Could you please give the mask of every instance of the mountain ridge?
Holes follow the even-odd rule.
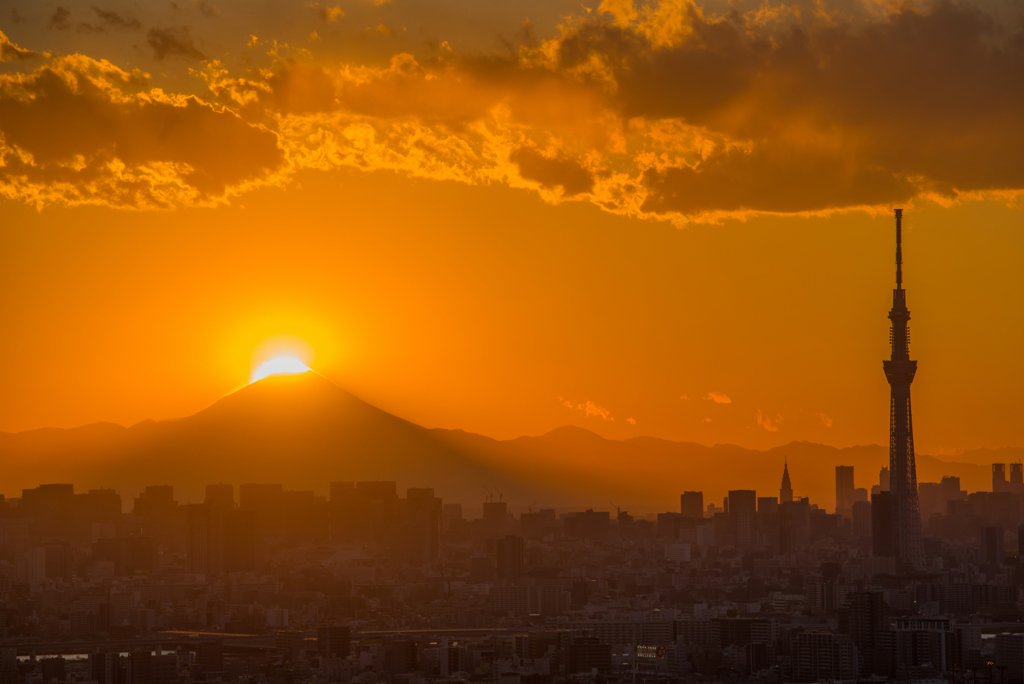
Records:
[[[799,439],[764,451],[731,444],[706,445],[651,436],[612,440],[579,426],[564,425],[539,435],[500,440],[459,429],[427,428],[380,410],[313,372],[294,376],[275,376],[243,387],[190,416],[160,421],[148,419],[127,427],[106,421],[73,428],[46,428],[0,435],[0,455],[6,467],[5,486],[20,489],[59,479],[87,488],[109,486],[132,492],[149,483],[169,483],[198,494],[208,482],[275,482],[325,493],[330,480],[395,479],[402,486],[433,486],[444,499],[471,505],[480,502],[486,491],[500,491],[515,505],[537,502],[560,507],[618,501],[639,510],[675,510],[682,490],[703,490],[707,502],[716,501],[730,488],[777,492],[783,460],[788,460],[797,494],[811,495],[813,501],[831,508],[834,498],[834,465],[853,465],[861,488],[876,483],[879,468],[888,462],[888,448],[880,445],[828,446]],[[919,481],[936,481],[945,474],[960,476],[965,490],[988,489],[988,464],[948,461],[918,453]],[[971,450],[972,459],[998,456],[1009,462],[1024,449]]]

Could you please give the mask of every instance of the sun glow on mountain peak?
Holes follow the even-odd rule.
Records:
[[[312,370],[300,360],[293,356],[278,356],[262,363],[254,370],[251,376],[250,384],[270,376],[279,375],[289,375],[305,373]]]

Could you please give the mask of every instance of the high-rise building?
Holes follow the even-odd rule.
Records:
[[[188,558],[190,572],[217,577],[224,572],[224,548],[225,544],[224,511],[220,506],[206,503],[190,504],[186,506],[188,533]]]
[[[1005,556],[1004,545],[1004,538],[1003,527],[998,526],[987,526],[983,528],[981,534],[982,552],[981,562],[994,565],[1001,565]]]
[[[892,492],[882,491],[872,496],[871,509],[872,555],[882,557],[896,557],[895,532],[893,528],[893,499]]]
[[[205,498],[204,502],[221,508],[224,510],[230,510],[235,507],[234,492],[234,485],[220,483],[218,484],[207,484],[205,490]]]
[[[349,625],[331,624],[320,624],[317,631],[317,649],[320,654],[326,656],[334,656],[344,658],[350,654],[350,629]]]
[[[756,531],[756,492],[752,490],[731,490],[728,495],[730,524],[735,535],[736,545],[740,547],[747,547],[752,546],[757,542]]]
[[[852,509],[854,497],[854,470],[853,466],[848,466],[840,465],[835,467],[836,505],[836,512],[848,518],[852,516]]]
[[[867,501],[854,501],[851,513],[852,525],[852,533],[854,538],[863,540],[870,539],[872,535],[872,512],[871,503]]]
[[[1007,491],[1008,485],[1006,478],[1005,465],[1004,463],[992,463],[992,492],[998,492]]]
[[[681,495],[680,508],[681,516],[698,519],[703,518],[704,513],[703,494],[701,491],[686,491]]]
[[[788,470],[788,460],[784,460],[784,470],[781,483],[779,499],[781,503],[793,502],[793,491]]]
[[[854,591],[848,595],[845,610],[840,612],[840,631],[849,635],[857,648],[858,672],[860,677],[868,677],[873,674],[879,674],[876,661],[880,644],[880,633],[887,628],[886,605],[881,591]]]
[[[523,573],[524,561],[524,551],[523,538],[511,535],[496,539],[495,549],[496,553],[496,573],[497,579],[512,582],[518,582]]]
[[[895,535],[896,557],[902,566],[922,570],[925,565],[918,494],[913,434],[910,387],[916,373],[917,362],[909,358],[910,334],[908,324],[910,316],[902,283],[901,209],[896,209],[896,287],[893,292],[893,306],[888,315],[892,324],[890,333],[891,357],[883,362],[883,368],[890,386],[890,489],[893,495],[893,518]]]
[[[483,519],[484,527],[491,531],[504,529],[508,522],[508,513],[507,502],[501,500],[497,501],[488,500],[483,503]]]

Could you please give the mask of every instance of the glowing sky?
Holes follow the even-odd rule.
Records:
[[[59,2],[0,4],[0,431],[175,417],[196,411],[247,381],[260,345],[286,335],[309,347],[302,361],[374,404],[427,426],[456,427],[500,437],[534,434],[571,422],[617,438],[641,435],[762,447],[803,439],[841,445],[887,441],[887,311],[891,302],[893,206],[906,209],[905,276],[918,375],[914,385],[915,429],[919,451],[1024,444],[1019,393],[1024,379],[1024,235],[1019,193],[1024,186],[1024,35],[1019,2],[905,2],[865,0],[602,3],[350,0],[322,3],[208,0]]]

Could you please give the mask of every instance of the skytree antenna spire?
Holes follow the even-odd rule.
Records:
[[[896,279],[897,289],[902,289],[902,232],[901,227],[902,213],[902,209],[895,209],[896,225]]]
[[[901,567],[905,569],[922,570],[925,566],[917,485],[912,420],[910,386],[916,373],[917,362],[909,358],[909,327],[910,313],[906,306],[906,293],[902,286],[901,209],[896,209],[896,288],[893,292],[893,306],[888,315],[892,323],[890,334],[891,357],[882,364],[891,389],[890,416],[890,489],[892,493],[893,517],[896,555]]]

